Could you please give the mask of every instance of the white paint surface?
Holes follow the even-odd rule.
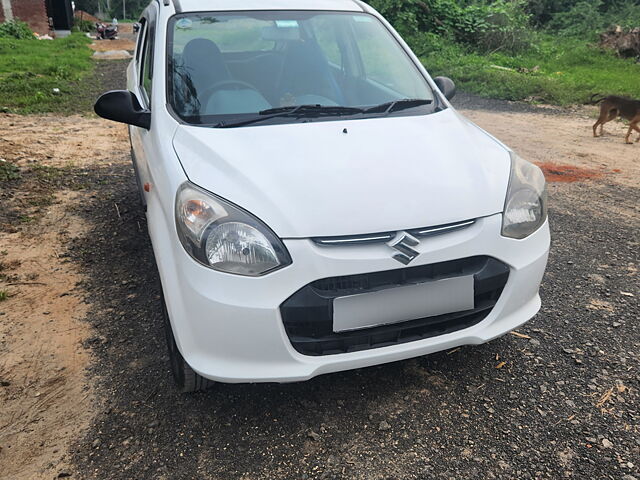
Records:
[[[11,3],[11,0],[1,0],[2,4],[2,8],[5,21],[10,21],[14,19]]]

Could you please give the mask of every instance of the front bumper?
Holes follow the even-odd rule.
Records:
[[[406,268],[391,257],[390,248],[383,244],[332,247],[320,246],[307,239],[287,239],[285,243],[293,259],[293,264],[263,277],[252,278],[220,273],[197,264],[183,250],[173,232],[152,234],[168,309],[177,344],[187,363],[203,377],[222,382],[285,382],[306,380],[318,375],[405,359],[468,344],[481,344],[510,331],[533,317],[541,305],[538,290],[547,261],[550,239],[548,223],[522,241],[500,236],[501,218],[500,214],[480,219],[468,228],[447,234],[423,239],[417,249],[421,254],[411,263],[411,267],[482,255],[494,258],[510,267],[508,280],[496,304],[484,319],[467,328],[428,338],[358,351],[317,356],[303,355],[294,349],[285,330],[280,311],[280,305],[306,284],[324,278]]]

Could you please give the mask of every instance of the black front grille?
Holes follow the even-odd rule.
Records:
[[[487,316],[497,301],[508,279],[509,269],[507,265],[493,258],[481,256],[467,258],[433,264],[379,272],[328,278],[315,281],[299,290],[285,301],[280,308],[286,332],[294,348],[304,355],[326,355],[351,352],[409,342],[444,334],[467,328],[478,323]],[[417,284],[464,275],[474,275],[474,308],[470,310],[357,330],[337,333],[333,331],[333,300],[338,297],[376,291],[406,285]]]

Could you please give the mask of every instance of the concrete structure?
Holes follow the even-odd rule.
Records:
[[[50,33],[54,30],[70,30],[73,19],[73,14],[71,4],[71,0],[0,0],[0,22],[17,19],[27,22],[32,30],[40,35]]]

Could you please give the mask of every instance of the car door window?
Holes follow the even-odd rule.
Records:
[[[142,56],[142,52],[144,47],[143,43],[146,30],[147,23],[145,18],[141,18],[139,21],[140,27],[137,36],[135,59],[137,65],[138,72],[140,69],[140,61]]]
[[[152,88],[153,66],[154,31],[153,26],[148,24],[146,25],[143,43],[143,49],[142,66],[140,78],[141,89],[146,96],[147,104],[151,97]]]

